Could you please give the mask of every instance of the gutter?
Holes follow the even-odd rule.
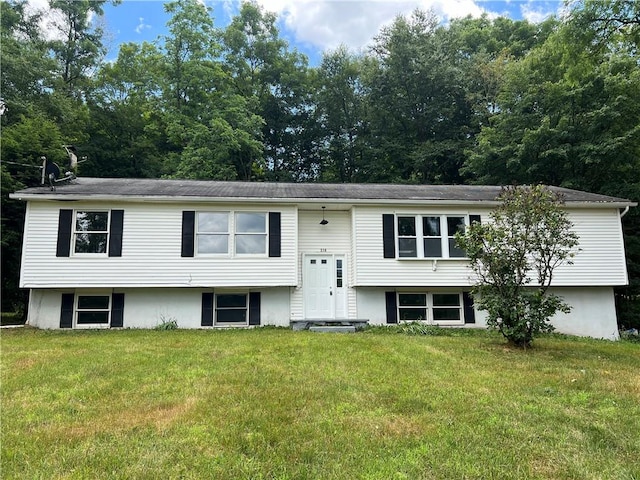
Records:
[[[111,201],[127,203],[147,202],[154,203],[208,203],[213,202],[232,203],[295,204],[301,205],[306,204],[316,205],[321,203],[328,204],[373,206],[386,205],[427,205],[450,206],[472,206],[495,207],[502,203],[496,200],[442,199],[409,198],[397,199],[350,198],[320,197],[299,198],[291,197],[266,198],[262,197],[228,197],[194,196],[142,195],[130,195],[124,196],[104,194],[69,194],[61,195],[24,193],[26,194],[10,193],[9,198],[25,201],[49,201],[68,202],[83,201],[87,202],[98,201]],[[566,201],[565,206],[571,208],[624,208],[626,213],[630,206],[634,206],[638,204],[626,202],[608,202]]]

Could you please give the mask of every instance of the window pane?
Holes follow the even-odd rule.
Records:
[[[416,236],[415,221],[415,217],[398,217],[398,236]]]
[[[449,242],[449,256],[451,257],[455,257],[459,258],[462,257],[466,257],[466,252],[457,246],[457,244],[454,238],[450,238],[448,244]]]
[[[80,212],[76,212],[76,231],[100,231],[104,232],[108,230],[108,212]]]
[[[78,309],[98,309],[109,310],[109,296],[78,296]]]
[[[400,314],[400,320],[405,321],[423,321],[427,319],[426,312],[426,308],[402,308],[399,310]]]
[[[236,235],[236,254],[264,254],[266,251],[266,235]]]
[[[441,236],[440,217],[423,217],[423,236]]]
[[[246,294],[222,294],[216,296],[216,304],[217,308],[231,308],[246,307]]]
[[[233,309],[229,310],[216,310],[216,323],[246,323],[246,309]]]
[[[416,239],[405,239],[401,238],[399,241],[399,257],[417,257]]]
[[[464,233],[465,227],[464,217],[447,217],[448,236],[453,237],[457,232]]]
[[[437,307],[438,306],[460,306],[460,294],[433,294],[433,305]]]
[[[198,247],[198,253],[203,254],[224,254],[228,253],[228,235],[199,234],[197,237]]]
[[[228,233],[228,213],[224,212],[200,212],[198,215],[198,232],[207,233]]]
[[[92,311],[78,311],[77,316],[77,324],[107,324],[109,321],[109,312],[105,311],[100,311],[96,312]]]
[[[399,306],[426,306],[426,294],[399,294]]]
[[[460,320],[460,308],[433,308],[433,315],[434,321],[445,321]]]
[[[442,243],[440,238],[424,238],[424,253],[425,257],[438,257],[438,258],[442,257]]]
[[[74,253],[106,253],[107,238],[107,234],[85,233],[76,234]]]
[[[238,233],[266,233],[266,215],[263,213],[236,213],[236,226],[235,231]]]

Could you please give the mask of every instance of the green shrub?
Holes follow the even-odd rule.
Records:
[[[161,319],[161,323],[160,323],[153,329],[160,331],[173,330],[177,330],[178,328],[178,324],[176,319],[172,317],[166,317],[162,316]]]

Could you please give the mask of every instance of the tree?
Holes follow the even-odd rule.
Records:
[[[561,207],[562,198],[546,187],[540,185],[531,187],[506,187],[498,198],[502,202],[490,215],[490,222],[481,224],[475,221],[465,233],[456,235],[457,244],[466,251],[470,261],[470,266],[476,276],[477,282],[474,287],[478,308],[488,312],[487,324],[491,328],[498,329],[509,342],[520,347],[528,347],[539,333],[553,331],[550,319],[556,312],[569,313],[570,307],[559,296],[548,292],[552,282],[554,270],[563,263],[570,263],[577,250],[578,238],[566,213]]]
[[[351,53],[342,46],[332,52],[325,53],[318,70],[318,80],[319,86],[316,95],[317,114],[323,148],[323,165],[322,180],[344,183],[361,180],[358,174],[365,156],[362,136],[364,129],[364,103],[365,95],[362,83],[362,58]]]
[[[367,165],[364,174],[372,181],[430,183],[461,183],[459,170],[463,163],[465,147],[470,141],[469,124],[474,116],[464,88],[466,80],[458,61],[457,46],[433,12],[416,10],[410,18],[398,17],[391,26],[383,28],[375,40],[364,80],[368,93],[367,109],[370,142],[375,159]]]
[[[264,165],[256,164],[270,180],[288,181],[309,178],[314,165],[309,166],[310,160],[316,156],[308,148],[308,140],[313,129],[310,120],[310,100],[312,89],[305,56],[289,48],[288,42],[279,35],[276,14],[265,12],[256,2],[243,2],[239,12],[222,33],[224,68],[231,77],[232,91],[246,100],[249,111],[262,119],[260,139],[264,147]],[[245,174],[239,173],[239,178],[248,179],[249,170]]]

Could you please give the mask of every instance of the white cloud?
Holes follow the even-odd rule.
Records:
[[[48,0],[27,0],[27,6],[26,11],[30,16],[38,13],[42,14],[39,26],[46,40],[65,40],[67,33],[64,26],[68,25],[65,15],[59,10],[50,8]],[[87,20],[90,22],[94,19],[95,14],[90,12]]]
[[[139,24],[136,26],[135,31],[136,33],[140,34],[146,29],[150,29],[152,28],[151,25],[147,24],[144,23],[144,19],[143,17],[139,17]]]
[[[397,15],[408,15],[417,8],[424,10],[432,9],[443,21],[468,15],[480,16],[484,11],[475,0],[349,0],[345,1],[331,0],[257,0],[265,9],[279,14],[286,27],[293,35],[296,41],[306,43],[323,50],[336,48],[340,43],[356,50],[366,46],[383,27],[390,24]]]
[[[522,17],[532,23],[539,23],[551,16],[560,12],[562,8],[562,2],[542,2],[531,0],[529,0],[520,6]]]

